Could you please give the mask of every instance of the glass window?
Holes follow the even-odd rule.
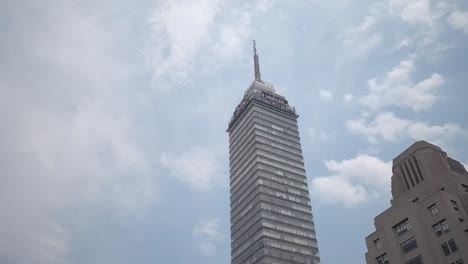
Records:
[[[408,264],[422,264],[424,263],[422,258],[420,255],[412,259],[405,263]]]
[[[433,216],[437,215],[439,213],[438,209],[435,204],[432,205],[428,207],[428,208]]]
[[[439,236],[443,235],[442,228],[440,225],[441,224],[438,224],[433,227],[437,236]]]
[[[449,227],[446,221],[444,219],[441,223],[442,229],[445,233],[449,231]]]
[[[447,244],[448,243],[443,243],[441,246],[443,251],[446,256],[451,254],[450,250]]]
[[[384,254],[376,258],[377,264],[389,264],[389,263],[388,259],[387,254]]]
[[[440,236],[444,234],[445,233],[449,232],[449,228],[447,223],[445,219],[441,221],[434,225],[433,224],[433,228],[437,236]]]
[[[446,243],[443,243],[441,246],[443,251],[446,256],[449,255],[454,252],[458,250],[458,248],[454,240],[450,240]]]
[[[449,241],[448,242],[449,246],[451,251],[454,252],[458,250],[457,246],[454,240],[453,239]]]
[[[406,219],[404,220],[395,226],[393,227],[397,235],[398,236],[399,236],[405,233],[409,230],[411,230],[411,225],[408,220],[409,219]]]
[[[376,239],[374,242],[376,246],[377,249],[380,249],[382,246],[380,240],[381,239]]]
[[[417,247],[417,244],[415,238],[413,237],[406,241],[401,244],[401,247],[404,253],[406,253],[412,250]]]

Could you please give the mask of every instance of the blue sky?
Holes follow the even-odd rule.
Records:
[[[364,263],[365,236],[373,231],[373,218],[390,205],[391,159],[417,139],[436,143],[466,166],[468,162],[467,128],[468,6],[466,1],[426,0],[352,1],[348,0],[234,1],[223,0],[121,1],[2,1],[0,10],[0,146],[0,263],[230,263],[228,145],[227,124],[234,109],[253,78],[251,39],[256,39],[263,79],[273,84],[278,93],[285,95],[300,114],[299,124],[322,263]]]

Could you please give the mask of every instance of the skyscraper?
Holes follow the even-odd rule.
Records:
[[[367,248],[366,259],[367,264],[388,264],[395,263],[418,264],[459,264],[468,263],[468,173],[461,163],[449,157],[441,148],[424,141],[418,141],[411,146],[393,160],[393,175],[391,179],[392,194],[391,207],[376,217],[375,222],[376,231],[369,235],[366,239]]]
[[[298,115],[295,110],[284,97],[276,93],[274,87],[261,79],[259,63],[254,40],[254,61],[255,79],[245,92],[243,98],[236,108],[228,126],[229,139],[230,173],[231,233],[231,252],[232,264],[285,264],[290,263],[313,264],[320,263],[316,235],[314,226],[297,122]]]

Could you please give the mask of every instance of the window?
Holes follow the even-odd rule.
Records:
[[[443,243],[441,246],[444,253],[447,256],[454,252],[458,250],[458,248],[454,240],[452,240],[454,239],[450,240],[446,243]]]
[[[438,209],[435,204],[432,205],[428,207],[428,208],[433,216],[437,215],[439,213]]]
[[[456,201],[452,200],[451,201],[451,202],[453,206],[454,209],[458,211],[459,211],[458,205],[457,205]]]
[[[408,264],[423,264],[423,261],[421,256],[420,255],[412,259],[405,263]]]
[[[404,253],[406,253],[412,250],[417,247],[417,244],[415,238],[413,237],[406,241],[401,244],[401,247]]]
[[[411,226],[408,220],[409,219],[406,219],[404,220],[395,226],[393,227],[397,235],[398,236],[399,236],[405,233],[409,230],[411,230]]]
[[[448,242],[449,246],[452,252],[454,252],[458,250],[457,246],[454,240],[453,239],[449,241]]]
[[[463,259],[460,259],[458,260],[453,264],[464,264],[464,263]]]
[[[377,249],[380,249],[382,246],[380,240],[381,239],[376,239],[374,242],[376,246]]]
[[[376,258],[376,260],[377,264],[389,264],[389,263],[388,259],[387,254],[384,254]]]
[[[450,255],[451,253],[449,248],[447,244],[448,243],[443,243],[441,246],[443,251],[446,256]]]
[[[445,233],[449,232],[449,228],[447,223],[445,219],[443,219],[443,220],[439,222],[434,225],[433,224],[433,228],[437,236],[440,236],[444,234]]]

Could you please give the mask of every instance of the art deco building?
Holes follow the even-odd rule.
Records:
[[[375,225],[376,231],[366,238],[367,249],[366,260],[368,264],[387,264],[392,263],[423,264],[455,264],[468,263],[468,173],[461,163],[449,157],[441,148],[424,141],[418,141],[411,146],[393,160],[393,175],[391,181],[393,199],[391,203],[391,207],[375,218]]]
[[[317,243],[298,129],[296,111],[288,102],[285,97],[276,93],[272,85],[265,82],[261,79],[257,53],[254,41],[254,58],[255,78],[236,108],[228,126],[230,162],[231,243],[232,264],[286,264],[290,263],[313,264],[319,263],[319,259]]]

